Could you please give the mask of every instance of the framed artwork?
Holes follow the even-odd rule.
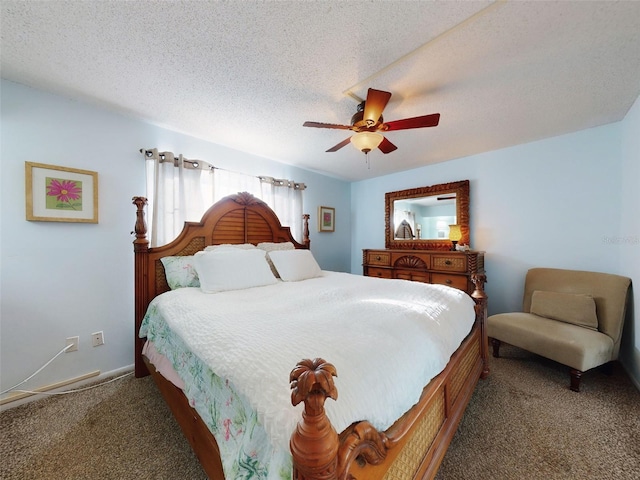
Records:
[[[335,209],[330,207],[320,206],[318,209],[318,232],[335,232]]]
[[[26,200],[26,220],[33,221],[72,222],[98,223],[98,185],[97,172],[30,162],[25,162]]]

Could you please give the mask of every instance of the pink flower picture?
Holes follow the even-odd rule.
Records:
[[[46,209],[69,210],[82,210],[82,181],[62,179],[47,177],[45,183],[47,191],[46,196]]]
[[[318,219],[319,219],[319,231],[323,232],[333,232],[335,229],[335,209],[331,207],[320,206]]]

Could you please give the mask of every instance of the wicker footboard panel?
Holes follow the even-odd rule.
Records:
[[[397,480],[414,478],[421,464],[429,449],[432,445],[445,420],[445,393],[442,389],[437,394],[427,412],[417,425],[409,440],[385,475],[384,480]]]
[[[375,465],[356,463],[349,468],[349,473],[358,480],[381,479],[387,480],[432,479],[436,474],[440,464],[462,417],[483,369],[483,361],[481,355],[481,337],[479,329],[474,329],[473,333],[465,340],[462,347],[453,357],[446,369],[427,386],[419,403],[387,431],[387,435],[396,445],[388,451],[388,455],[383,463]],[[407,429],[406,424],[412,425]]]

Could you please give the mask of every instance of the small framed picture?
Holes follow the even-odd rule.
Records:
[[[98,223],[98,185],[97,172],[30,162],[25,162],[26,200],[26,220],[33,221],[70,222]]]
[[[318,232],[335,232],[335,209],[330,207],[320,206],[318,209]]]

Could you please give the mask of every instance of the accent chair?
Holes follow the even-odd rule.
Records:
[[[631,279],[626,277],[605,273],[547,268],[532,268],[526,274],[522,312],[503,313],[490,316],[487,320],[487,331],[493,347],[493,356],[498,358],[500,343],[505,342],[570,367],[570,389],[578,392],[583,372],[618,359]]]

